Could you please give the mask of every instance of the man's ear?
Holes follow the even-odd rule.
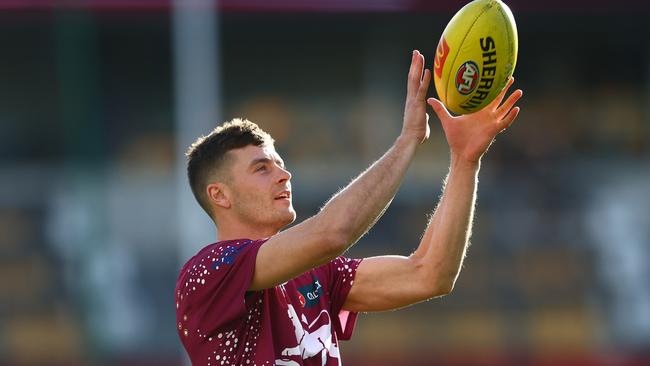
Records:
[[[224,184],[220,183],[212,183],[207,185],[206,190],[208,198],[210,202],[220,207],[225,208],[231,208],[230,194],[228,192],[227,188]]]

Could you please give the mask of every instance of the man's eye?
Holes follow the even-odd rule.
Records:
[[[257,172],[258,171],[262,171],[266,170],[266,166],[262,165],[263,166],[259,166],[258,169],[257,167],[255,171]]]

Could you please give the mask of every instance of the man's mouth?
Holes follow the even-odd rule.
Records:
[[[283,191],[275,197],[275,200],[287,199],[291,199],[291,192],[289,191]]]

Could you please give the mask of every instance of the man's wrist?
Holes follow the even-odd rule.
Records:
[[[420,145],[422,141],[417,137],[413,135],[401,134],[400,134],[394,144],[394,146],[398,147],[409,148],[415,148],[419,145]]]
[[[451,160],[450,165],[452,169],[454,168],[458,169],[478,171],[480,169],[481,159],[480,157],[476,160],[466,158],[458,154],[454,154],[452,151],[451,156]]]

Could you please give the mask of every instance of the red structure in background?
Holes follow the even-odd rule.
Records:
[[[439,0],[435,1],[423,0],[281,0],[272,1],[262,0],[214,0],[220,10],[228,12],[320,12],[325,13],[332,12],[336,13],[357,12],[434,12],[453,13],[469,1],[463,0]],[[507,5],[519,12],[535,12],[560,14],[564,13],[579,14],[598,14],[650,12],[650,2],[638,0],[622,0],[615,2],[603,0],[575,0],[571,1],[557,0],[536,1],[518,0],[507,0]],[[89,9],[101,11],[166,11],[172,7],[173,1],[168,0],[4,0],[0,2],[0,10],[42,10],[62,8],[77,9]],[[186,0],[185,4],[193,1]]]

